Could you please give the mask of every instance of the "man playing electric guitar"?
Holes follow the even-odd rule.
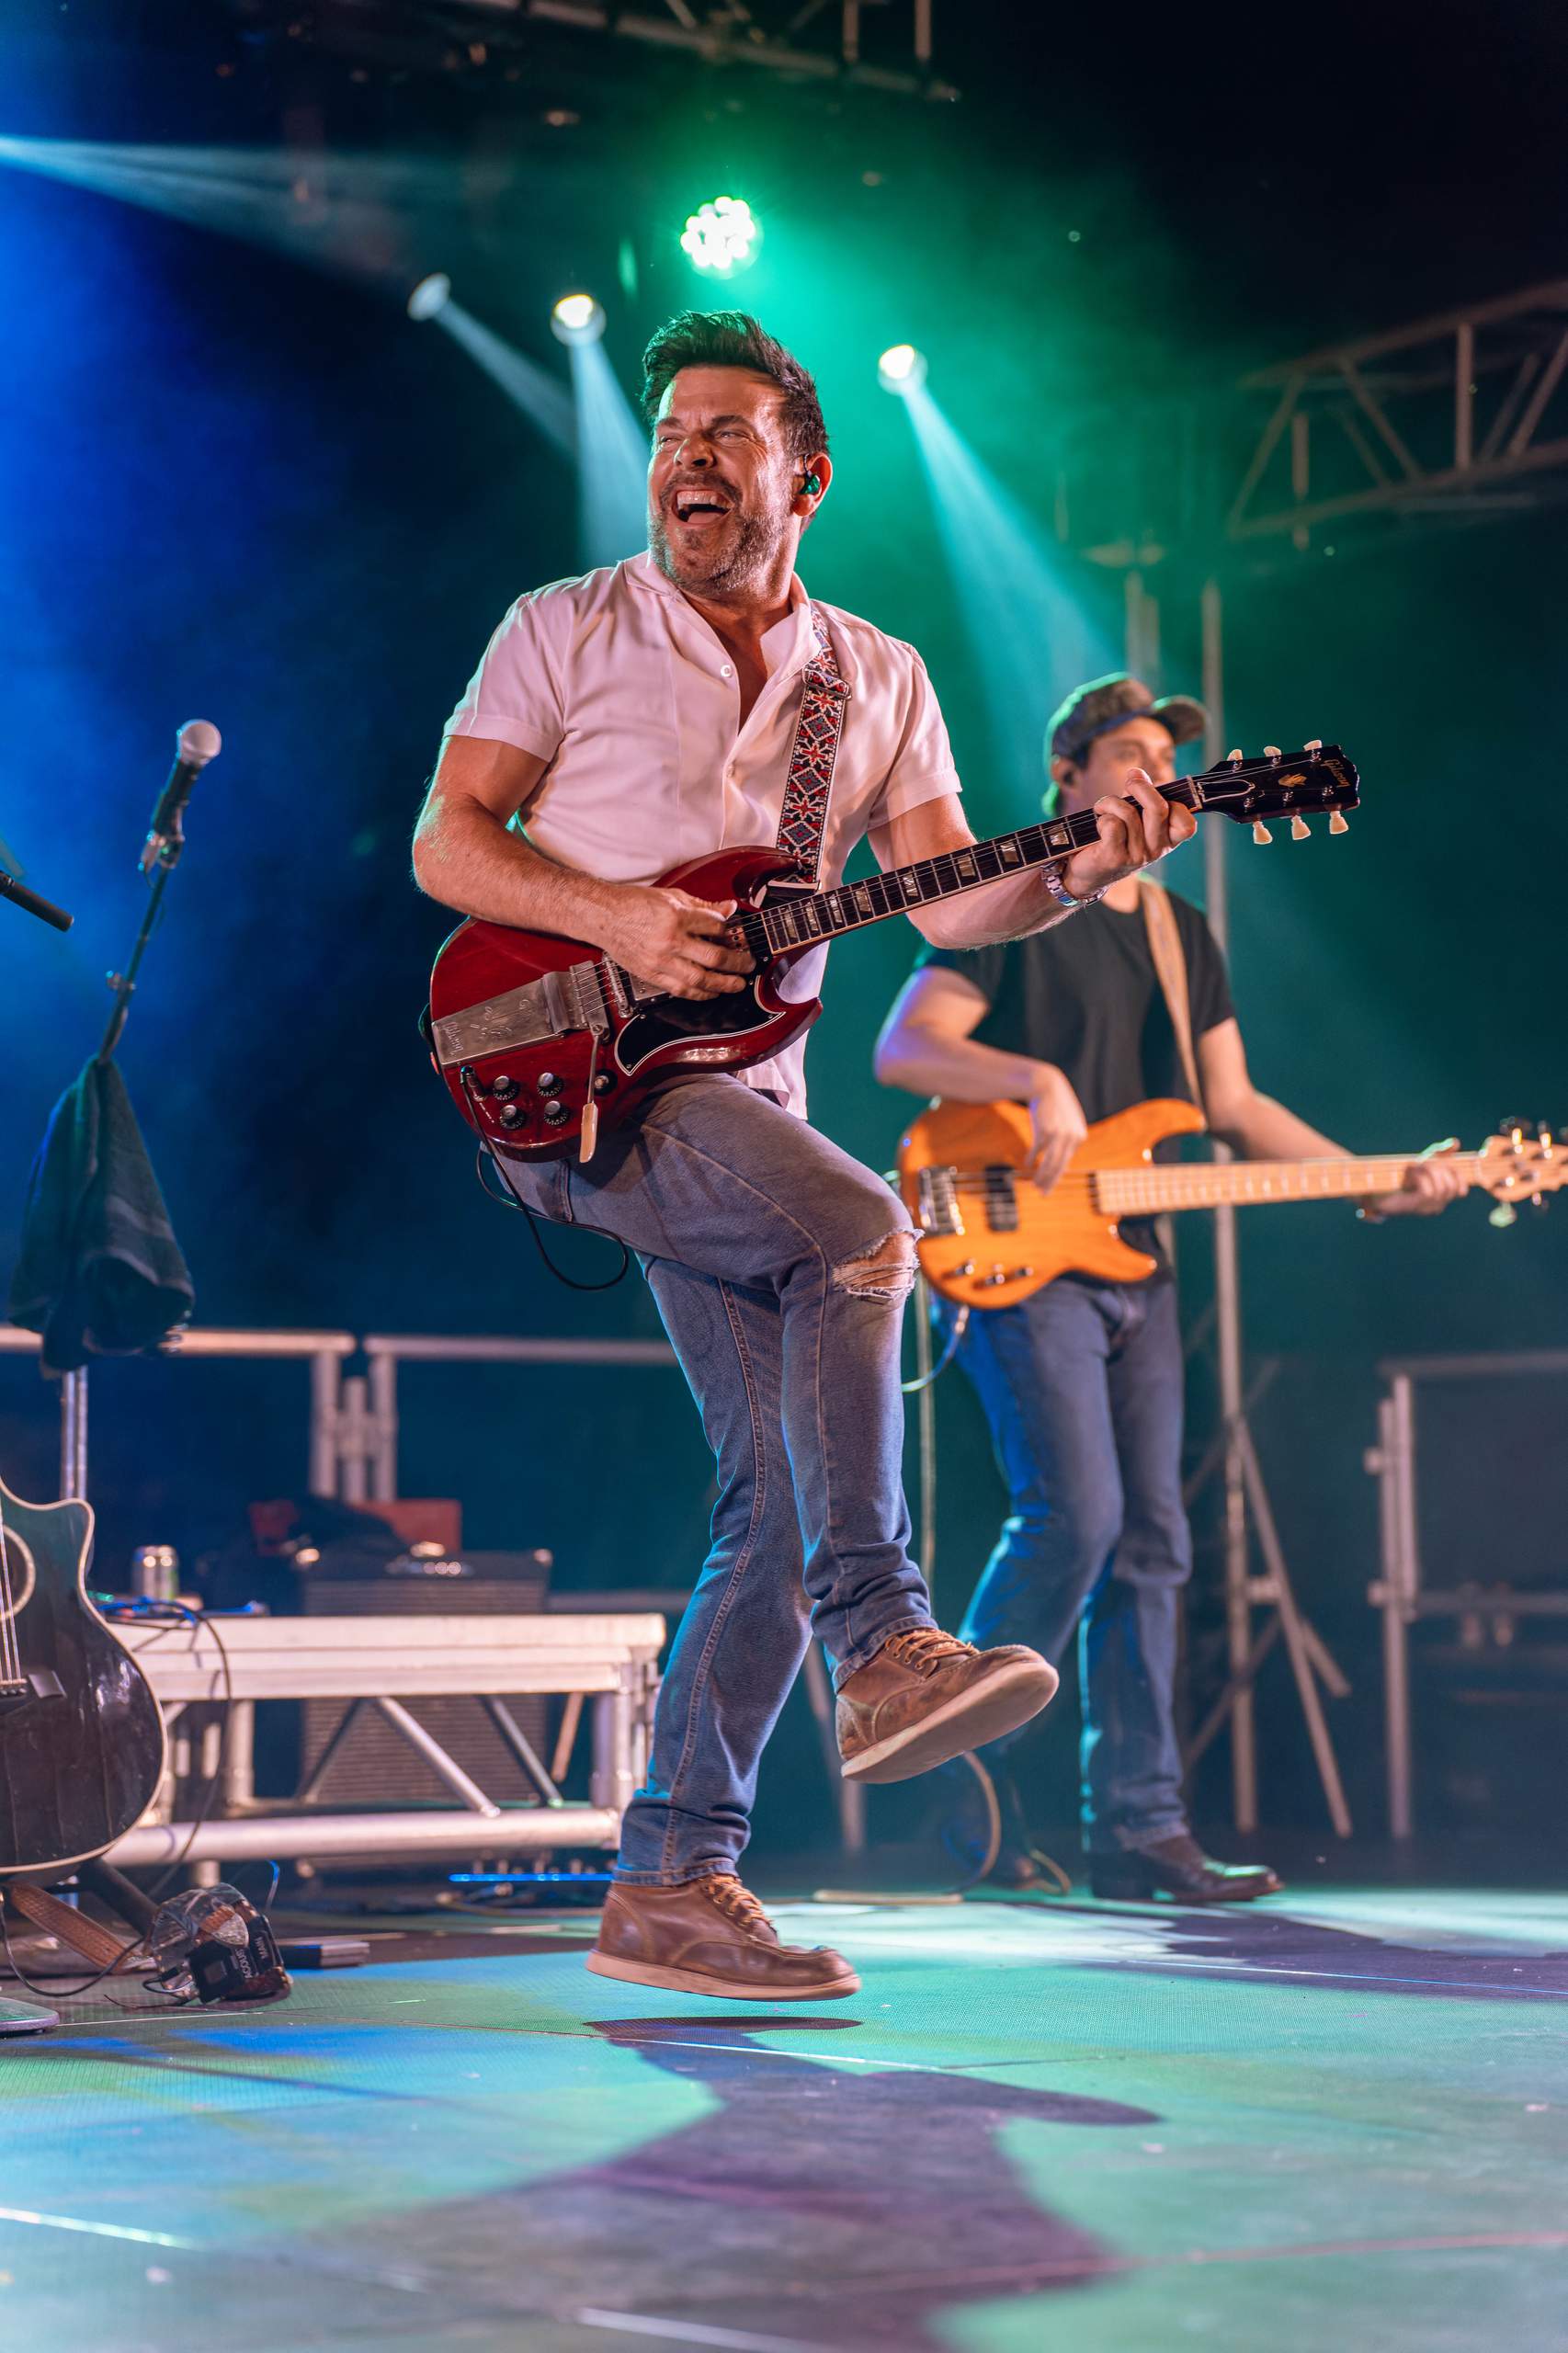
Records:
[[[986,1411],[1012,1507],[963,1621],[977,1643],[1026,1641],[1056,1662],[1078,1631],[1083,1698],[1082,1816],[1095,1893],[1123,1898],[1166,1893],[1199,1902],[1252,1900],[1280,1885],[1267,1868],[1232,1869],[1206,1856],[1190,1835],[1184,1809],[1173,1705],[1179,1589],[1190,1571],[1190,1539],[1179,1491],[1184,1367],[1175,1285],[1165,1264],[1142,1284],[1063,1276],[1017,1305],[972,1313],[958,1352]],[[876,1074],[887,1085],[961,1101],[1027,1103],[1036,1140],[1030,1173],[1049,1189],[1094,1121],[1153,1097],[1192,1099],[1184,1051],[1160,976],[1144,883],[1128,877],[1077,923],[1048,935],[971,950],[929,944],[891,1012],[877,1048]],[[1219,949],[1198,910],[1167,892],[1187,988],[1191,1057],[1210,1130],[1243,1157],[1304,1159],[1337,1155],[1341,1148],[1252,1084]],[[1061,706],[1047,733],[1052,804],[1071,813],[1117,792],[1133,769],[1165,784],[1175,775],[1175,747],[1203,733],[1206,713],[1190,699],[1155,699],[1138,681],[1119,675],[1088,683]],[[1030,1855],[1027,1806],[1005,1769],[997,1774],[1006,1833],[994,1875],[1024,1887],[1042,1878]],[[1425,1157],[1407,1171],[1403,1188],[1371,1204],[1373,1215],[1439,1211],[1460,1187],[1440,1158]],[[1122,1237],[1159,1258],[1153,1223],[1127,1222]]]
[[[979,1652],[937,1631],[915,1563],[901,1483],[900,1324],[915,1270],[914,1233],[885,1186],[806,1124],[800,1043],[743,1073],[673,1076],[634,1122],[585,1137],[591,1156],[511,1165],[508,1181],[537,1213],[615,1235],[638,1256],[715,1449],[718,1488],[708,1562],[675,1642],[656,1712],[649,1778],[626,1813],[617,1875],[591,1968],[661,1988],[772,2001],[847,1995],[858,1981],[836,1953],[785,1949],[737,1876],[762,1750],[813,1631],[832,1658],[845,1771],[863,1779],[903,1779],[1019,1725],[1048,1701],[1056,1674],[1028,1648]],[[945,727],[919,656],[859,619],[811,602],[793,570],[799,541],[833,479],[812,379],[753,319],[722,313],[675,319],[645,354],[650,552],[521,597],[501,623],[452,722],[415,839],[415,876],[429,894],[474,916],[597,945],[639,980],[697,1001],[743,990],[750,959],[725,930],[731,910],[653,883],[676,860],[777,835],[833,882],[865,834],[884,867],[969,846]],[[911,914],[928,940],[970,949],[1045,927],[1191,835],[1195,820],[1126,766],[1097,808],[1097,836],[1051,881],[1030,873]],[[839,716],[801,745],[803,699],[824,674]],[[813,995],[821,950],[796,966],[793,986]]]

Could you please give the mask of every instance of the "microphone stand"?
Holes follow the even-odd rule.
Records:
[[[142,961],[158,923],[169,878],[184,847],[183,831],[176,829],[160,847],[143,915],[126,969],[106,976],[115,1000],[95,1060],[101,1065],[112,1060],[125,1029]],[[86,1496],[88,1409],[87,1369],[84,1366],[62,1374],[61,1496]]]
[[[125,1027],[140,966],[161,912],[164,895],[182,842],[168,845],[174,855],[160,855],[156,873],[152,882],[142,919],[124,973],[112,972],[106,977],[114,995],[113,1006],[96,1059],[101,1065],[113,1058]]]

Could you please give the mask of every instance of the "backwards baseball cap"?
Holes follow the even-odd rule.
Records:
[[[1062,703],[1050,721],[1047,732],[1048,756],[1078,764],[1093,741],[1133,717],[1152,719],[1166,729],[1176,745],[1199,738],[1206,732],[1209,722],[1206,709],[1190,697],[1168,696],[1156,699],[1147,687],[1127,674],[1111,674],[1081,686]]]

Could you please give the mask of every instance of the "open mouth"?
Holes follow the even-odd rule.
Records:
[[[718,524],[732,511],[730,500],[709,488],[692,488],[675,493],[670,501],[671,511],[682,525],[699,528]]]

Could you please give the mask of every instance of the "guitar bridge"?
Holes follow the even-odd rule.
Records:
[[[18,1678],[9,1677],[0,1681],[0,1715],[36,1699],[64,1698],[64,1688],[60,1678],[51,1669],[33,1669]]]

